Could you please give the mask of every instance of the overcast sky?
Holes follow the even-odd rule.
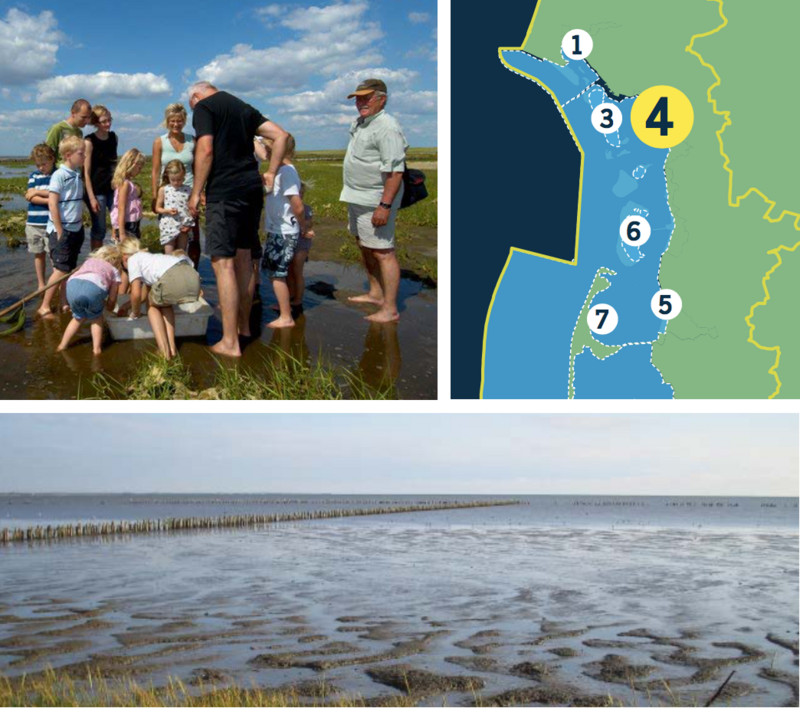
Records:
[[[76,415],[0,415],[0,492],[223,492],[328,493],[625,494],[798,496],[798,415],[497,415],[326,415],[322,414],[206,415]]]
[[[68,116],[71,103],[79,97],[110,107],[122,149],[137,147],[149,154],[154,138],[165,131],[159,127],[167,103],[184,100],[187,87],[202,78],[247,100],[296,136],[299,150],[347,147],[348,125],[357,115],[347,96],[363,78],[382,77],[390,89],[387,110],[399,119],[413,147],[435,147],[436,141],[437,75],[436,0],[294,0],[287,3],[195,0],[145,0],[111,3],[76,3],[72,0],[51,0],[46,4],[0,0],[0,155],[27,155],[34,144],[42,140],[49,125]]]

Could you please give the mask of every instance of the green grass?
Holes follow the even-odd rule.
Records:
[[[23,195],[27,192],[28,186],[28,176],[21,176],[19,177],[9,177],[0,179],[0,193],[20,194]]]
[[[321,359],[311,363],[302,361],[280,350],[272,349],[256,370],[239,365],[216,360],[217,367],[212,386],[202,389],[195,384],[190,369],[178,358],[168,361],[158,354],[144,356],[132,375],[126,381],[119,381],[103,373],[97,374],[90,381],[91,399],[98,400],[375,400],[392,400],[398,397],[394,383],[388,383],[377,389],[367,383],[359,371],[332,367]]]
[[[69,676],[49,670],[36,677],[13,681],[0,677],[0,706],[122,706],[150,707],[165,706],[239,706],[248,708],[258,706],[337,706],[346,707],[367,706],[366,702],[360,697],[327,692],[323,686],[318,697],[304,698],[292,690],[280,691],[253,686],[248,688],[242,686],[220,687],[213,684],[201,684],[196,688],[189,687],[178,679],[170,678],[165,687],[156,687],[152,684],[139,684],[132,678],[105,679],[88,674],[86,680],[77,681]],[[416,705],[416,700],[406,696],[394,696],[384,705],[411,706]]]

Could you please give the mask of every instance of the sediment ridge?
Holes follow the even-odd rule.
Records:
[[[438,511],[519,505],[525,503],[518,500],[486,500],[482,501],[426,503],[419,504],[362,508],[332,509],[276,514],[227,515],[211,517],[185,517],[55,525],[40,525],[23,528],[8,528],[0,530],[0,544],[30,541],[46,541],[90,537],[104,537],[121,535],[166,533],[179,531],[242,528],[251,528],[286,523],[364,516],[431,511]]]

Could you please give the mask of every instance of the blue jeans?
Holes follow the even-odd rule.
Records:
[[[104,193],[96,193],[95,196],[99,206],[98,212],[95,214],[91,207],[89,209],[92,224],[91,228],[90,237],[92,241],[104,241],[106,234],[106,214],[113,205],[114,191]]]
[[[101,316],[105,305],[105,301],[109,293],[94,283],[88,280],[77,278],[70,278],[67,282],[66,293],[68,302],[74,318],[78,320],[92,320]]]

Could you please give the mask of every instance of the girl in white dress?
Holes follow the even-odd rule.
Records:
[[[156,212],[159,216],[160,240],[166,254],[171,254],[177,249],[186,250],[192,228],[195,223],[188,210],[188,201],[191,194],[191,188],[184,183],[186,173],[184,165],[178,160],[172,160],[166,166],[156,200]]]

